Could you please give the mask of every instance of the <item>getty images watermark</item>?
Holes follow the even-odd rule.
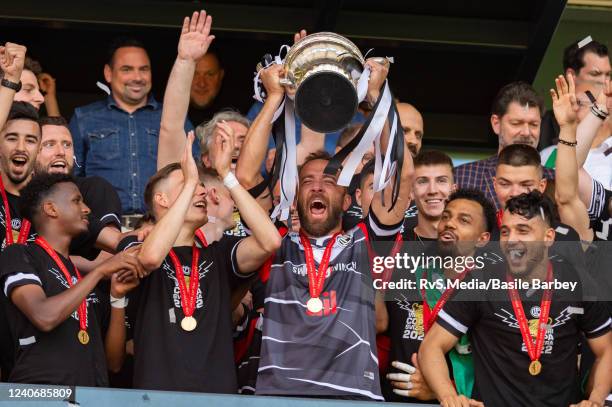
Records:
[[[536,290],[545,289],[574,291],[578,285],[578,281],[562,281],[557,279],[547,280],[514,278],[509,280],[496,278],[489,278],[481,279],[477,278],[465,279],[467,272],[474,270],[479,270],[492,265],[486,262],[485,256],[430,256],[422,254],[418,256],[412,256],[406,253],[398,253],[394,256],[373,256],[372,270],[374,274],[380,276],[372,281],[374,288],[380,290],[428,290],[432,289],[441,291],[449,289],[474,290]],[[458,278],[445,279],[409,278],[390,279],[392,272],[395,276],[396,271],[415,274],[418,270],[424,271],[435,270],[454,270]]]

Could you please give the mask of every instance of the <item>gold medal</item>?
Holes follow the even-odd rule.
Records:
[[[529,366],[529,373],[533,376],[534,376],[538,375],[541,371],[542,365],[540,361],[539,360],[535,360],[531,362]]]
[[[309,312],[314,313],[319,313],[323,308],[323,304],[320,298],[316,297],[314,298],[310,298],[307,303],[307,308]]]
[[[181,321],[181,328],[184,330],[189,332],[195,330],[196,326],[197,328],[197,323],[196,319],[191,316],[185,316]]]
[[[88,333],[84,330],[79,330],[78,334],[77,335],[79,342],[84,345],[88,344],[90,339]]]

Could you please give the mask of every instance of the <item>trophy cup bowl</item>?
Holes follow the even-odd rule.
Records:
[[[295,109],[297,115],[305,126],[317,132],[324,133],[331,133],[342,129],[351,121],[357,110],[358,105],[357,82],[363,70],[365,61],[360,51],[351,41],[337,34],[329,32],[321,32],[306,36],[291,47],[285,59],[285,78],[280,82],[287,87],[288,94],[294,93]]]

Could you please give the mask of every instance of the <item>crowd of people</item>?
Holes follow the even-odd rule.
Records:
[[[123,38],[112,43],[103,74],[111,92],[106,99],[76,109],[70,121],[61,117],[53,78],[26,54],[26,46],[8,42],[0,47],[0,175],[2,243],[0,261],[0,361],[3,382],[113,387],[159,390],[430,403],[446,406],[604,406],[612,388],[612,251],[606,242],[612,239],[612,89],[608,47],[596,41],[570,44],[565,50],[562,75],[551,79],[552,111],[545,111],[543,99],[527,82],[512,82],[501,88],[492,103],[490,124],[499,141],[497,155],[457,167],[446,153],[424,148],[424,119],[415,106],[395,99],[405,143],[400,175],[378,189],[375,145],[365,154],[349,187],[337,185],[338,175],[325,170],[333,154],[356,137],[381,96],[390,68],[370,58],[367,94],[352,122],[338,134],[320,134],[297,122],[298,189],[288,220],[270,219],[281,189],[269,174],[277,153],[273,140],[275,114],[289,94],[282,83],[283,64],[271,64],[258,72],[267,96],[244,116],[225,107],[221,93],[224,72],[218,57],[208,51],[214,39],[211,16],[202,11],[185,18],[162,104],[151,95],[151,64],[142,42]],[[407,274],[385,260],[382,274],[371,266],[378,255],[392,260],[404,255],[451,259],[445,263],[422,264]],[[390,141],[390,122],[381,132],[382,151]],[[501,289],[490,289],[492,280],[507,284]],[[417,283],[409,288],[393,289],[406,281]],[[464,259],[479,259],[480,266],[468,265]],[[301,41],[308,33],[299,31],[293,41]],[[550,288],[565,282],[573,289]]]

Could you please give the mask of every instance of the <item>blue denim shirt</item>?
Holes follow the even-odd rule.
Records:
[[[143,195],[147,181],[156,171],[157,162],[158,140],[161,119],[162,105],[150,95],[146,105],[130,114],[120,108],[112,97],[82,107],[76,108],[69,127],[72,134],[77,165],[75,165],[75,175],[84,176],[101,176],[113,185],[119,196],[124,214],[142,213],[146,210]],[[188,119],[185,124],[185,131],[194,129]],[[194,156],[199,157],[199,152],[194,151]]]

